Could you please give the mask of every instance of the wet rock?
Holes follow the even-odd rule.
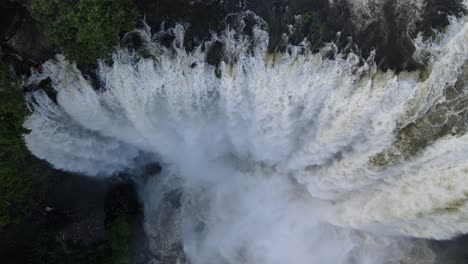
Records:
[[[35,22],[29,16],[25,16],[22,21],[20,26],[12,37],[5,42],[6,45],[10,47],[17,52],[23,55],[23,60],[30,60],[37,64],[53,56],[49,49],[44,42],[43,38],[39,31]]]
[[[42,33],[39,29],[36,23],[29,14],[21,1],[10,1],[6,0],[0,2],[0,43],[5,54],[5,58],[14,66],[16,72],[20,74],[29,74],[32,67],[36,67],[40,64],[54,55],[53,49],[46,44],[43,38]]]
[[[144,42],[140,35],[136,33],[131,32],[124,37],[122,41],[122,46],[130,50],[137,51],[143,47]]]
[[[20,4],[15,2],[7,1],[2,1],[0,4],[0,40],[3,42],[7,41],[15,35],[22,23],[23,17],[23,11]]]
[[[366,43],[365,48],[365,57],[371,51],[370,48],[375,46],[376,50],[376,55],[375,59],[379,67],[383,70],[394,69],[398,72],[404,70],[414,70],[419,67],[418,63],[411,57],[416,49],[410,36],[408,31],[409,19],[410,14],[401,14],[401,9],[397,9],[393,3],[387,1],[384,8],[382,20],[379,22],[370,26],[358,39],[360,43]]]
[[[327,0],[191,0],[133,0],[145,16],[146,21],[154,31],[159,31],[163,23],[165,28],[173,27],[177,22],[186,25],[184,45],[187,50],[191,50],[211,38],[213,33],[219,33],[229,25],[229,14],[250,10],[257,14],[267,23],[270,37],[269,52],[283,52],[288,43],[298,44],[306,38],[312,43],[313,50],[317,51],[323,43],[334,41],[342,52],[353,52],[365,59],[376,49],[375,60],[382,70],[392,69],[398,71],[422,68],[423,64],[412,59],[415,48],[412,40],[421,30],[427,36],[434,34],[434,29],[441,29],[449,24],[448,16],[461,14],[465,11],[461,0],[426,0],[421,21],[414,21],[414,14],[405,11],[412,9],[397,6],[397,1],[383,0],[384,6],[380,13],[376,13],[372,23],[362,25],[353,21],[349,0],[335,0],[332,4]],[[24,7],[16,1],[5,1],[1,3],[0,38],[3,44],[11,50],[11,54],[21,63],[29,62],[28,67],[18,65],[20,73],[27,72],[31,66],[53,56],[53,49],[47,46],[35,22],[27,13]],[[309,13],[317,14],[318,19],[317,23],[305,25],[298,22],[297,17]],[[142,44],[141,39],[129,35],[124,45],[135,50]],[[255,21],[247,17],[243,33],[251,36]],[[161,43],[167,46],[172,44],[174,37],[169,34],[160,38]],[[215,55],[207,57],[209,64],[216,65],[221,60]],[[149,57],[149,53],[142,52],[141,57]],[[338,38],[336,32],[341,32]]]
[[[429,245],[436,255],[434,262],[434,264],[463,264],[467,263],[468,257],[468,235],[463,235],[458,237],[451,240],[443,241],[437,241],[435,240],[429,241]]]
[[[64,240],[82,244],[89,245],[106,238],[104,226],[105,215],[104,210],[104,195],[107,188],[107,182],[76,175],[67,175],[62,178],[55,178],[54,182],[50,183],[48,194],[50,198],[46,198],[47,206],[55,209],[46,214],[46,218],[47,224],[56,230],[57,236]]]
[[[448,25],[449,25],[449,21],[448,16],[457,16],[466,12],[465,8],[463,7],[462,0],[427,0],[425,11],[423,15],[423,20],[419,26],[426,35],[427,36],[432,36],[434,33],[434,29],[442,29]]]
[[[155,175],[160,173],[162,169],[161,165],[159,163],[153,162],[154,163],[150,163],[144,166],[143,171],[143,175]]]
[[[223,48],[223,44],[219,41],[215,41],[209,48],[206,55],[206,60],[209,64],[217,66],[221,61],[223,59],[224,53]]]
[[[446,99],[435,103],[419,118],[399,130],[397,140],[392,147],[380,153],[372,159],[372,165],[377,167],[384,168],[402,161],[407,160],[413,157],[419,152],[423,150],[441,138],[446,136],[466,133],[468,126],[468,99],[465,92],[468,88],[466,81],[468,78],[468,61],[462,66],[455,85],[450,85],[445,88],[443,93]]]
[[[457,95],[463,94],[464,90],[467,89],[468,89],[468,60],[462,67],[461,71],[459,75],[456,83],[454,89],[457,93]]]
[[[38,84],[34,84],[23,87],[23,90],[26,92],[32,92],[39,89],[43,90],[52,101],[56,104],[57,104],[57,91],[52,87],[51,80],[50,78],[47,78],[43,80]]]
[[[85,78],[91,85],[94,89],[98,91],[104,88],[101,81],[98,76],[96,70],[97,72],[98,65],[96,64],[88,64],[84,65],[82,64],[78,64],[77,67],[81,72]],[[112,65],[113,61],[111,60],[105,60],[104,62],[108,64],[108,65]]]
[[[137,215],[140,211],[140,203],[136,192],[136,188],[134,184],[130,182],[123,182],[116,185],[112,187],[106,195],[105,202],[105,209],[107,221],[113,220],[115,217],[123,215],[126,216],[133,216]]]
[[[151,25],[153,30],[159,30],[162,22],[166,22],[166,26],[172,26],[176,23],[188,22],[190,25],[187,31],[187,41],[194,40],[199,44],[201,40],[209,38],[211,35],[211,31],[218,31],[222,25],[223,15],[227,14],[223,11],[221,1],[217,0],[194,1],[186,0],[162,0],[158,1],[146,0],[135,0],[136,4],[145,15],[146,20],[149,25]]]
[[[39,29],[36,22],[29,14],[25,8],[17,1],[4,1],[0,9],[2,14],[0,33],[2,44],[8,47],[18,53],[19,60],[29,60],[37,64],[49,58],[53,55],[52,49],[45,43],[42,33]]]
[[[31,156],[27,164],[37,172],[38,183],[36,187],[40,193],[37,206],[20,224],[0,233],[0,258],[3,263],[38,263],[30,258],[31,254],[36,254],[38,250],[45,250],[39,254],[48,254],[49,250],[66,253],[75,245],[80,245],[84,247],[98,243],[106,238],[104,223],[105,219],[104,204],[104,199],[109,185],[109,181],[90,178],[60,171],[51,168],[49,164]],[[46,260],[55,256],[47,255]]]

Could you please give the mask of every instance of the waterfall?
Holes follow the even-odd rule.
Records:
[[[41,90],[30,93],[28,100],[32,113],[24,126],[32,131],[25,138],[28,147],[34,155],[46,160],[57,168],[99,177],[137,168],[148,162],[162,162],[164,171],[143,183],[141,196],[145,204],[145,227],[155,252],[169,253],[180,242],[187,259],[194,264],[254,264],[299,263],[342,264],[433,263],[434,256],[424,239],[448,239],[468,231],[468,161],[468,136],[466,132],[467,96],[468,86],[462,81],[468,55],[468,26],[466,18],[453,19],[445,32],[430,40],[415,39],[416,49],[415,57],[424,56],[428,62],[427,70],[408,72],[379,71],[372,56],[363,63],[356,54],[339,54],[331,42],[318,53],[309,52],[306,41],[298,46],[289,46],[284,53],[268,54],[268,33],[257,26],[250,37],[229,29],[212,39],[224,43],[224,59],[218,67],[205,63],[207,43],[189,52],[183,48],[183,27],[179,25],[169,31],[177,37],[170,47],[160,45],[146,27],[135,31],[144,39],[147,56],[122,48],[113,53],[112,64],[100,61],[97,74],[101,85],[98,90],[74,65],[60,55],[44,64],[41,72],[35,72],[30,79],[31,84],[49,77],[58,96],[56,104]],[[167,197],[176,196],[176,205],[171,205]]]

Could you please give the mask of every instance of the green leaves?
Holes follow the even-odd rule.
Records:
[[[323,44],[325,38],[329,30],[327,25],[324,20],[324,18],[320,16],[319,12],[306,12],[302,14],[302,20],[303,26],[305,26],[311,35],[312,49],[317,52]]]
[[[66,57],[80,64],[90,64],[95,63],[97,59],[106,57],[112,52],[115,45],[119,39],[119,33],[132,30],[139,16],[139,12],[131,0],[82,0],[78,1],[68,0],[32,0],[28,7],[28,9],[32,16],[41,23],[47,39],[51,44],[56,46],[64,53]]]
[[[304,12],[306,13],[302,14],[302,22],[304,25],[308,25],[312,22],[313,18],[313,14],[309,12]]]
[[[125,218],[125,216],[119,216],[113,220],[110,224],[108,232],[109,236],[109,241],[112,251],[112,259],[113,259],[112,263],[117,264],[123,264],[130,263],[129,256],[129,246],[131,238],[132,232],[131,234],[131,229],[129,224]]]
[[[25,160],[28,154],[27,150],[24,143],[23,134],[28,132],[22,125],[28,112],[20,86],[16,80],[10,76],[8,65],[0,60],[0,227],[17,222],[22,216],[26,214],[29,207],[32,203],[31,193],[32,185],[29,177],[26,172]]]

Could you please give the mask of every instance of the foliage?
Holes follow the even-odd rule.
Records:
[[[28,209],[33,202],[30,194],[32,186],[25,164],[25,160],[28,154],[22,135],[28,131],[24,129],[22,125],[28,112],[21,89],[15,79],[10,76],[8,65],[0,60],[0,227],[17,222],[21,217],[26,214]]]
[[[43,29],[47,40],[51,44],[58,47],[68,58],[82,64],[92,64],[99,58],[103,58],[111,53],[114,46],[119,40],[119,33],[131,30],[134,26],[139,15],[138,10],[131,0],[32,0],[28,6],[28,9],[32,16],[41,23]]]
[[[307,28],[312,35],[313,39],[311,40],[313,45],[312,48],[314,51],[318,51],[319,48],[323,45],[325,37],[326,37],[329,32],[328,27],[326,22],[325,24],[324,18],[318,13],[320,12],[306,12],[302,14],[302,21],[303,25]]]
[[[305,12],[302,16],[302,23],[306,25],[308,25],[312,22],[313,18],[313,17],[312,13],[308,12]]]
[[[220,70],[217,66],[214,71],[215,77],[219,79],[222,77],[222,73],[221,68]]]
[[[35,210],[42,201],[41,193],[47,190],[46,185],[50,184],[51,177],[55,171],[38,163],[26,149],[23,134],[30,132],[22,126],[29,112],[19,82],[10,72],[8,64],[0,60],[0,232],[3,237],[6,233],[1,232],[15,229],[18,222]],[[129,255],[129,245],[132,234],[130,225],[124,216],[117,216],[110,224],[108,230],[108,240],[97,242],[92,245],[85,245],[72,241],[57,241],[58,234],[53,226],[40,227],[41,231],[29,242],[24,249],[27,254],[21,254],[16,257],[22,260],[13,263],[32,263],[36,264],[45,263],[50,264],[57,263],[121,264],[130,262]],[[30,226],[32,230],[36,228]]]
[[[129,246],[132,234],[130,226],[124,216],[119,216],[114,219],[110,225],[108,233],[109,233],[109,241],[112,251],[112,263],[117,264],[124,264],[129,263]]]

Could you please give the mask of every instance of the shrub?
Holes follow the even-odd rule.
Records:
[[[130,0],[32,0],[28,6],[28,10],[34,18],[40,22],[47,41],[52,45],[56,46],[66,57],[80,64],[92,64],[99,58],[105,57],[111,53],[114,46],[119,40],[119,33],[132,30],[139,16],[139,13],[134,3]]]
[[[109,227],[108,233],[109,237],[109,241],[112,251],[112,263],[117,264],[125,264],[130,262],[129,257],[129,246],[131,238],[132,233],[131,232],[131,228],[129,224],[125,218],[126,217],[122,215],[115,218],[111,223]]]
[[[28,154],[28,152],[24,144],[23,134],[28,132],[22,125],[28,112],[21,89],[15,79],[9,75],[8,65],[0,60],[0,228],[16,222],[26,214],[33,200],[30,194],[32,186],[30,179],[26,171],[25,160]]]
[[[304,12],[306,13],[302,14],[302,22],[304,25],[308,25],[312,22],[314,18],[313,19],[313,14],[309,12]]]
[[[306,29],[310,34],[312,45],[312,50],[317,51],[324,45],[324,40],[329,32],[328,27],[323,18],[318,12],[306,12],[302,14],[302,22]]]

